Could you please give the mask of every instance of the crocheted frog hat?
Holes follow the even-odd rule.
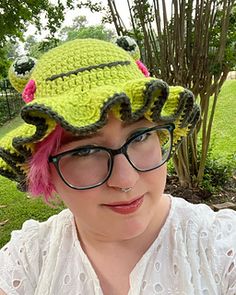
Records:
[[[144,117],[149,120],[161,124],[172,122],[175,126],[173,141],[173,153],[181,141],[191,132],[199,118],[199,108],[194,102],[194,98],[191,92],[179,86],[170,87],[163,81],[153,77],[147,77],[148,73],[145,68],[137,58],[137,50],[134,50],[134,44],[125,47],[129,50],[135,52],[133,56],[116,44],[94,39],[78,39],[63,44],[45,53],[37,63],[31,60],[31,65],[35,67],[26,71],[30,79],[24,89],[22,96],[26,103],[21,110],[21,116],[24,121],[19,127],[8,133],[0,141],[0,174],[19,183],[26,183],[28,168],[28,160],[34,152],[36,144],[41,141],[51,133],[58,124],[73,134],[81,136],[94,133],[106,124],[109,110],[112,110],[116,117],[128,122],[132,122]],[[22,73],[17,76],[17,70],[20,64],[18,60],[18,65],[12,66],[9,75],[13,85],[19,90],[23,90]],[[16,79],[21,78],[20,84]]]

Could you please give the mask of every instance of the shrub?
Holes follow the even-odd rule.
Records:
[[[236,153],[235,153],[228,155],[224,158],[217,158],[213,156],[211,155],[213,154],[208,155],[205,169],[204,174],[203,180],[201,184],[202,187],[212,192],[218,190],[227,184],[227,183],[232,177],[235,172],[236,168]]]

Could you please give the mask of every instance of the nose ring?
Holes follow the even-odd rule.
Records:
[[[120,188],[121,191],[125,193],[126,193],[132,190],[132,187],[128,187],[130,188]]]

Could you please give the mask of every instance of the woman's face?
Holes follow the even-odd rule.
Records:
[[[139,172],[134,169],[123,154],[119,154],[114,157],[114,163],[111,175],[105,183],[98,187],[86,190],[76,190],[69,187],[62,181],[54,166],[50,165],[52,181],[58,193],[66,205],[72,212],[75,218],[76,223],[79,233],[80,231],[101,240],[110,241],[127,240],[138,236],[143,233],[162,211],[162,197],[165,186],[166,176],[166,164],[154,170],[147,172]],[[152,127],[154,124],[144,119],[131,124],[126,124],[110,114],[108,122],[101,130],[91,137],[80,139],[75,139],[63,144],[58,152],[59,153],[86,145],[97,145],[115,149],[121,147],[134,132],[144,127]],[[128,192],[122,192],[120,188],[131,188],[133,189]],[[66,173],[71,173],[72,179],[76,169],[72,169]],[[148,154],[146,159],[148,161]]]

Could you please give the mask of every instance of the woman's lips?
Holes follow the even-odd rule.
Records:
[[[135,199],[135,200],[128,202],[117,202],[109,204],[105,204],[104,206],[110,209],[115,212],[122,214],[130,214],[138,210],[140,206],[141,206],[143,202],[144,196],[142,196],[140,197]]]

